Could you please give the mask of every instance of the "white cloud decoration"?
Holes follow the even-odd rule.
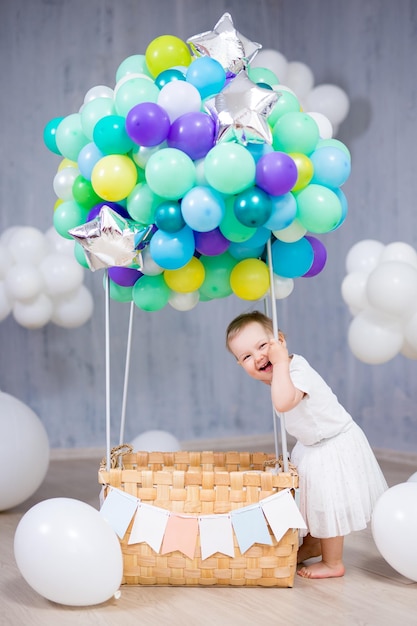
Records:
[[[20,325],[29,329],[38,329],[51,322],[60,327],[69,328],[79,327],[89,320],[93,312],[93,296],[84,284],[84,268],[79,264],[74,255],[74,241],[61,237],[52,226],[44,233],[37,228],[30,226],[14,226],[5,230],[0,236],[0,323],[11,314]]]
[[[355,357],[367,364],[382,364],[400,354],[410,359],[417,360],[417,253],[413,246],[403,242],[394,242],[386,245],[376,240],[371,239],[359,241],[349,251],[346,258],[346,275],[342,282],[341,289],[342,296],[353,317],[348,330],[348,344]]]

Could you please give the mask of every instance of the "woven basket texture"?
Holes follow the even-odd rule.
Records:
[[[289,471],[276,473],[270,470],[277,465],[275,455],[259,452],[161,452],[133,452],[131,446],[121,446],[112,450],[110,470],[104,458],[99,470],[99,484],[119,489],[136,497],[146,504],[153,505],[173,512],[192,515],[222,514],[253,504],[286,488],[293,489],[298,487],[298,476],[295,468],[290,465]],[[147,543],[129,544],[132,521],[121,543],[124,562],[123,584],[138,585],[285,587],[293,587],[297,562],[298,540],[298,531],[290,528],[278,543],[269,527],[272,545],[255,544],[242,555],[234,536],[235,557],[219,553],[202,560],[199,535],[193,559],[178,551],[162,555],[155,552]]]

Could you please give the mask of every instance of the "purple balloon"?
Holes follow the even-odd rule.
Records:
[[[134,106],[128,113],[126,117],[126,131],[130,138],[136,143],[141,146],[148,147],[156,146],[166,140],[170,127],[170,120],[168,114],[165,109],[156,103],[148,102],[143,102]]]
[[[327,259],[327,253],[326,249],[324,245],[321,241],[314,237],[305,235],[305,237],[310,243],[313,249],[314,256],[312,264],[310,268],[302,277],[311,277],[315,276],[320,273],[323,269],[326,263]]]
[[[87,216],[86,222],[90,221],[94,219],[99,215],[100,211],[103,206],[107,206],[109,207],[121,216],[127,219],[132,219],[128,212],[126,208],[119,204],[114,202],[104,202],[104,201],[97,204],[91,208]]]
[[[215,124],[212,118],[208,114],[201,112],[190,112],[178,117],[172,124],[168,133],[167,142],[169,147],[179,149],[186,153],[193,161],[204,157],[214,145],[215,141]]]
[[[223,253],[229,248],[230,242],[221,232],[218,227],[214,230],[202,232],[194,232],[195,244],[196,250],[200,253],[207,256],[215,256]]]
[[[275,151],[263,155],[259,160],[256,166],[256,185],[272,196],[278,196],[288,193],[294,186],[297,180],[298,172],[295,162],[289,155],[283,152]]]
[[[109,267],[108,270],[108,274],[111,280],[115,283],[121,286],[128,287],[133,286],[136,282],[143,274],[138,270],[134,268],[124,267]]]

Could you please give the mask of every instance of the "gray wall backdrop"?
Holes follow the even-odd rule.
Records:
[[[355,242],[369,237],[386,243],[401,241],[417,246],[417,226],[415,155],[417,140],[417,81],[417,3],[413,0],[214,0],[202,3],[190,0],[0,0],[0,57],[1,79],[0,232],[14,225],[34,225],[44,231],[51,225],[55,196],[51,185],[60,159],[45,148],[42,136],[44,126],[51,118],[77,111],[88,89],[101,83],[114,87],[116,67],[129,55],[145,52],[148,43],[161,34],[173,34],[183,38],[211,29],[225,11],[231,12],[237,30],[266,47],[278,50],[290,61],[303,61],[314,71],[316,85],[328,82],[341,86],[349,96],[351,109],[338,134],[352,153],[352,175],[344,187],[349,203],[349,214],[344,226],[324,239],[329,254],[326,269],[314,279],[298,279],[291,297],[278,302],[278,321],[287,334],[290,350],[304,354],[325,377],[376,447],[408,451],[417,449],[416,362],[399,356],[383,365],[369,366],[355,359],[347,344],[347,330],[351,317],[340,295],[347,252]],[[224,348],[224,331],[229,319],[251,305],[233,296],[216,302],[201,303],[190,312],[179,312],[168,306],[160,312],[135,314],[126,439],[153,428],[167,430],[180,439],[259,434],[272,432],[271,407],[268,389],[246,378]],[[9,317],[0,324],[0,389],[26,402],[42,418],[53,448],[105,446],[104,296],[101,273],[87,273],[85,282],[95,296],[95,314],[87,324],[71,331],[50,324],[39,330],[26,330]],[[111,303],[111,396],[114,444],[118,443],[129,304]]]

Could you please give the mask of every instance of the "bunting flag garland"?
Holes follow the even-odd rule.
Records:
[[[233,531],[242,555],[255,543],[273,545],[268,525],[278,543],[289,528],[306,528],[305,522],[289,489],[285,489],[256,503],[234,510],[227,514],[193,515],[174,513],[162,508],[144,503],[139,499],[116,488],[111,488],[100,509],[101,513],[122,540],[129,525],[133,521],[131,532],[128,541],[129,545],[145,542],[157,553],[166,554],[178,550],[190,558],[194,558],[199,530],[202,560],[218,552],[234,558]]]
[[[234,550],[233,533],[230,514],[214,514],[212,515],[201,516],[198,518],[200,531],[201,557],[203,560],[218,552],[226,555],[230,557],[234,557]]]
[[[128,543],[131,544],[146,542],[156,553],[160,552],[161,547],[170,514],[170,512],[164,509],[143,503],[139,503],[129,539]]]
[[[107,521],[112,527],[118,536],[123,539],[131,520],[135,514],[138,504],[138,499],[118,489],[111,488],[109,493],[102,506],[100,512]]]
[[[240,551],[243,555],[254,543],[258,543],[272,545],[272,541],[268,529],[266,521],[261,508],[257,505],[246,507],[231,512],[231,519],[233,527],[239,546]]]
[[[194,558],[195,548],[197,540],[198,530],[198,517],[184,516],[173,513],[169,517],[160,553],[164,554],[178,550],[180,551],[191,559]]]

